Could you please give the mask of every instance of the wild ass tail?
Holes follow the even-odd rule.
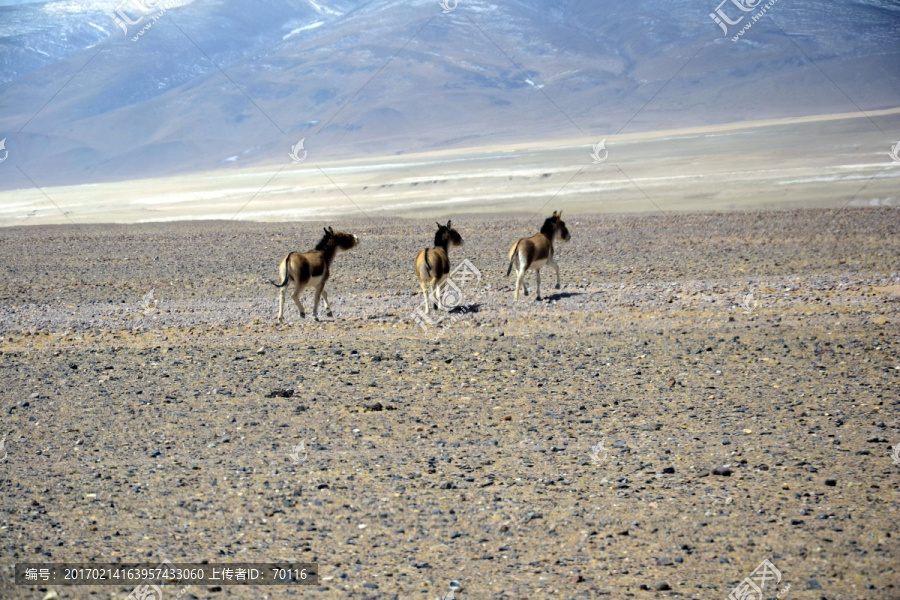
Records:
[[[432,270],[431,266],[428,260],[428,250],[427,248],[425,249],[424,260],[428,273],[430,274]]]
[[[517,250],[521,239],[516,245],[514,248],[510,258],[509,266],[507,271],[506,276],[509,276],[512,270],[513,266],[513,261],[514,261],[517,254]]]
[[[288,274],[289,266],[289,262],[293,252],[289,252],[287,256],[281,261],[279,268],[279,276],[281,280],[281,283],[269,282],[275,286],[281,288],[285,287],[290,279]]]

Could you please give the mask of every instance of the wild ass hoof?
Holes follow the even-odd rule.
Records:
[[[306,317],[306,316],[305,312],[301,312],[300,315],[301,318],[305,319]]]
[[[326,311],[326,315],[329,317],[333,317],[333,313],[331,309],[329,309]]]
[[[540,296],[538,296],[534,299],[537,301],[541,301],[542,299],[542,297]]]
[[[561,288],[560,284],[556,284],[555,287],[556,290],[561,289]]]

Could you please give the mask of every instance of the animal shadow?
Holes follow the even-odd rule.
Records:
[[[548,295],[543,296],[543,300],[552,301],[564,299],[575,296],[585,295],[581,292],[559,292]]]
[[[447,312],[451,314],[464,314],[477,313],[481,312],[482,305],[478,303],[475,303],[467,305],[461,305],[454,307]]]

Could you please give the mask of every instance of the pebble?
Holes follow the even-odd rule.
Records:
[[[654,583],[653,588],[655,591],[664,591],[671,590],[671,587],[667,581],[663,580]]]
[[[716,475],[725,476],[729,476],[734,472],[730,468],[722,466],[714,468],[712,472]]]

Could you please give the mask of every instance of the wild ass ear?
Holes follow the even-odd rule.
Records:
[[[562,211],[560,210],[557,216],[561,219],[562,213]]]
[[[328,231],[332,236],[335,235],[334,232],[333,227],[329,226],[328,229]]]
[[[451,222],[449,219],[446,226],[448,228],[446,229],[451,229]]]
[[[443,227],[440,223],[436,222],[436,224],[439,229]]]
[[[324,231],[326,235],[331,235],[327,227],[323,227],[323,231]]]
[[[557,217],[558,215],[557,216],[557,211],[554,211],[551,217]]]

